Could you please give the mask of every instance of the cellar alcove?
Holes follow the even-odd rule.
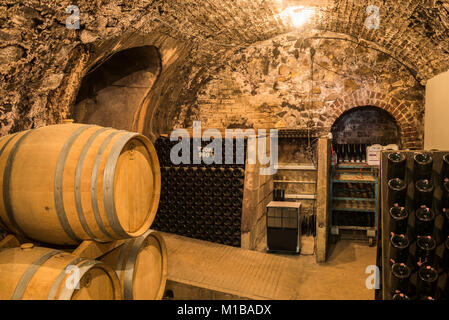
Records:
[[[331,129],[334,143],[339,144],[378,144],[385,145],[394,144],[401,145],[401,138],[400,129],[396,121],[392,115],[383,109],[373,106],[360,106],[349,110],[343,113],[334,123]]]
[[[133,131],[133,124],[145,98],[151,90],[158,77],[161,70],[161,59],[157,48],[153,46],[142,46],[128,49],[118,52],[101,64],[92,67],[83,79],[72,112],[73,119],[78,123],[94,124],[104,126]]]

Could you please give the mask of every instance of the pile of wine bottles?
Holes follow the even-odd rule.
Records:
[[[167,165],[170,160],[170,150],[172,143],[167,139],[159,139],[156,148],[161,161],[165,166],[161,166],[161,195],[158,212],[152,227],[156,230],[167,232],[189,237],[237,247],[241,247],[241,218],[244,181],[244,168],[236,165]]]
[[[366,152],[368,145],[366,144],[333,144],[333,151],[337,154],[337,163],[367,163],[367,152]]]
[[[387,204],[389,209],[387,221],[389,240],[388,256],[390,264],[389,273],[389,289],[392,299],[396,300],[419,299],[429,300],[438,299],[449,299],[449,283],[448,279],[449,265],[449,155],[444,155],[442,161],[435,161],[438,153],[416,153],[408,160],[405,152],[393,152],[388,155],[388,185]]]
[[[208,145],[212,142],[207,142],[192,138],[188,139],[189,149],[188,159],[187,163],[181,163],[177,165],[173,164],[171,157],[172,150],[178,150],[173,148],[181,141],[170,141],[170,139],[163,137],[161,137],[155,141],[155,147],[159,158],[160,166],[165,167],[182,166],[180,167],[199,166],[204,166],[207,159],[212,160],[207,163],[211,163],[215,156],[221,163],[213,165],[219,166],[237,168],[244,168],[246,159],[247,141],[243,140],[238,143],[236,139],[222,139],[216,144],[221,146],[221,153],[216,155],[217,150],[209,148]],[[226,152],[232,160],[231,163],[227,163]],[[227,146],[232,146],[232,157],[231,152],[226,150]],[[195,157],[198,159],[202,159],[201,163],[195,163]],[[177,154],[181,157],[181,151]]]

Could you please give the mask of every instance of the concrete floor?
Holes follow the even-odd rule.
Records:
[[[271,254],[234,248],[169,234],[163,234],[167,244],[169,265],[168,272],[168,288],[179,291],[174,294],[174,299],[224,299],[231,298],[305,300],[369,300],[374,299],[374,290],[367,289],[365,283],[368,276],[365,272],[367,266],[376,264],[376,247],[368,247],[368,243],[343,240],[331,246],[327,264],[317,264],[313,252],[313,238],[303,238],[303,255],[285,255]],[[226,294],[221,295],[216,292]]]

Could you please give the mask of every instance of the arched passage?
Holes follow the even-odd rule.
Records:
[[[339,144],[382,144],[380,145],[396,144],[400,145],[401,141],[400,130],[393,116],[384,110],[377,107],[369,106],[363,106],[361,107],[357,107],[345,112],[336,120],[331,129],[334,141]]]
[[[99,125],[132,131],[134,119],[138,115],[143,102],[150,91],[159,75],[161,68],[161,60],[158,50],[152,46],[142,46],[120,51],[100,65],[92,67],[82,81],[75,104],[72,111],[72,115],[76,122]]]
[[[402,148],[418,149],[423,147],[423,142],[422,135],[418,133],[423,130],[418,125],[418,119],[409,113],[413,106],[410,102],[404,101],[400,101],[397,99],[380,92],[376,92],[367,90],[357,90],[350,94],[339,98],[328,108],[330,117],[327,120],[327,126],[330,131],[334,123],[343,113],[359,106],[374,106],[386,111],[394,118],[399,128],[401,140]]]

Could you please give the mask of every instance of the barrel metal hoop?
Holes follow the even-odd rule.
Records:
[[[104,172],[103,189],[103,200],[107,218],[110,225],[116,234],[120,236],[120,237],[129,238],[129,234],[123,229],[119,221],[115,205],[114,196],[114,185],[116,166],[119,157],[123,150],[123,148],[129,140],[139,135],[136,133],[127,133],[119,138],[114,145],[109,155],[106,163]]]
[[[63,178],[65,167],[66,161],[69,153],[73,145],[76,140],[83,132],[92,127],[91,125],[87,126],[84,126],[78,129],[74,132],[70,136],[65,143],[59,155],[55,171],[54,182],[54,197],[55,207],[59,221],[62,227],[65,232],[72,240],[76,242],[80,242],[81,240],[75,233],[71,227],[66,214],[63,201]]]
[[[0,150],[0,159],[4,151],[9,144],[17,135],[17,134],[18,133],[14,134],[10,137],[8,139],[1,149]],[[2,227],[3,226],[6,230],[7,228],[6,223],[2,220],[1,215],[0,216],[0,227]],[[3,139],[2,140],[3,142]]]
[[[126,263],[124,266],[124,261],[126,253],[127,253],[130,246],[134,243],[135,239],[130,239],[123,245],[121,246],[120,251],[119,258],[117,262],[116,268],[115,268],[117,276],[121,282],[121,278],[122,268],[127,266],[126,265]]]
[[[76,168],[74,189],[75,191],[75,202],[78,216],[81,224],[85,232],[94,240],[98,242],[104,242],[96,238],[90,229],[87,223],[82,205],[81,194],[81,177],[84,165],[85,158],[92,144],[97,137],[109,128],[101,128],[94,133],[88,140],[84,146],[79,158]]]
[[[23,296],[28,285],[34,275],[41,266],[47,261],[54,256],[61,253],[61,251],[50,251],[45,254],[32,263],[22,276],[19,281],[11,298],[11,300],[22,300]]]
[[[97,192],[97,181],[99,168],[102,156],[107,146],[112,139],[118,134],[124,131],[114,131],[107,137],[101,146],[96,157],[92,171],[91,184],[91,199],[92,207],[96,221],[100,229],[108,238],[113,239],[118,239],[110,234],[106,229],[104,225],[99,212]]]
[[[3,177],[3,198],[6,212],[11,224],[17,231],[23,235],[25,234],[16,221],[12,210],[10,190],[10,183],[14,159],[19,147],[23,142],[29,134],[33,132],[33,130],[29,130],[29,131],[25,133],[20,137],[11,150],[8,158],[6,164]]]
[[[94,266],[98,264],[100,264],[100,262],[93,260],[87,260],[78,267],[79,269],[79,278],[77,283],[74,283],[74,287],[76,287],[81,284],[80,283],[81,280],[86,273]],[[60,296],[59,294],[58,300],[71,300],[72,297],[75,289],[73,288],[69,288],[66,286],[64,286],[61,291]]]
[[[86,259],[82,258],[77,258],[73,260],[61,271],[61,272],[56,279],[51,288],[49,292],[47,300],[55,300],[56,295],[57,291],[61,284],[67,273],[66,271],[68,267],[72,265],[75,266]]]
[[[124,296],[124,300],[134,300],[133,291],[133,282],[135,269],[135,265],[137,260],[138,255],[144,241],[146,240],[150,233],[147,231],[146,233],[135,240],[130,250],[127,260],[125,269],[123,282]]]

